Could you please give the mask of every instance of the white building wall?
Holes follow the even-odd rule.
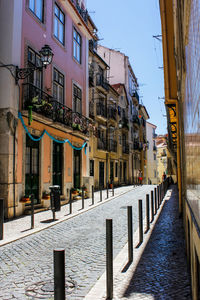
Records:
[[[153,141],[153,131],[154,127],[156,130],[156,126],[148,122],[146,122],[147,138],[148,143],[149,141],[149,147],[147,151],[147,182],[149,178],[149,181],[150,179],[152,184],[157,184],[157,160],[154,159],[154,154],[156,154],[156,151],[153,151],[154,142]]]

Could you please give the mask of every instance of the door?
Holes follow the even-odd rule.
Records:
[[[63,145],[59,143],[53,142],[53,185],[59,185],[60,187],[60,192],[62,195],[62,174],[63,166],[62,168],[63,156]]]
[[[123,171],[124,179],[124,183],[126,183],[126,168],[127,170],[126,162],[124,162],[123,165]]]
[[[25,195],[28,196],[32,194],[34,194],[34,202],[35,204],[39,203],[39,142],[34,141],[29,138],[27,134],[26,136],[26,156],[25,175]]]
[[[114,164],[111,160],[110,165],[110,182],[111,184],[114,180]]]
[[[75,150],[74,148],[74,188],[80,188],[80,184],[81,172],[81,151],[79,150]]]
[[[99,186],[103,188],[104,188],[104,162],[99,162]]]

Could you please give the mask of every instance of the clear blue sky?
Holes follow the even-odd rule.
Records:
[[[164,97],[164,84],[163,69],[158,68],[163,66],[162,55],[162,43],[152,36],[161,34],[161,30],[159,6],[159,0],[86,0],[87,8],[94,22],[98,29],[98,35],[100,39],[99,43],[107,47],[118,50],[128,56],[132,67],[140,85],[139,95],[141,96],[141,100],[146,107],[150,117],[149,121],[157,126],[156,132],[159,134],[163,134],[167,133],[166,117],[164,117],[166,114],[164,104],[164,100],[158,99]]]

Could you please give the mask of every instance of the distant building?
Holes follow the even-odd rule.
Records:
[[[156,138],[157,136],[155,132],[157,126],[147,121],[146,124],[147,135],[146,133],[148,143],[147,158],[147,183],[150,184],[157,184],[157,155]]]

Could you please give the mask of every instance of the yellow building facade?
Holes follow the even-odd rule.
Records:
[[[200,101],[200,90],[199,86],[200,72],[199,62],[200,58],[199,44],[200,38],[200,19],[199,0],[194,0],[190,1],[168,0],[160,0],[160,8],[162,27],[162,35],[164,66],[165,94],[165,102],[167,114],[168,126],[168,147],[171,156],[177,166],[177,177],[179,193],[179,213],[183,218],[186,240],[186,245],[188,264],[191,272],[192,294],[194,300],[200,299],[200,201],[199,185],[200,177],[200,163],[199,159],[200,147],[199,105]]]

